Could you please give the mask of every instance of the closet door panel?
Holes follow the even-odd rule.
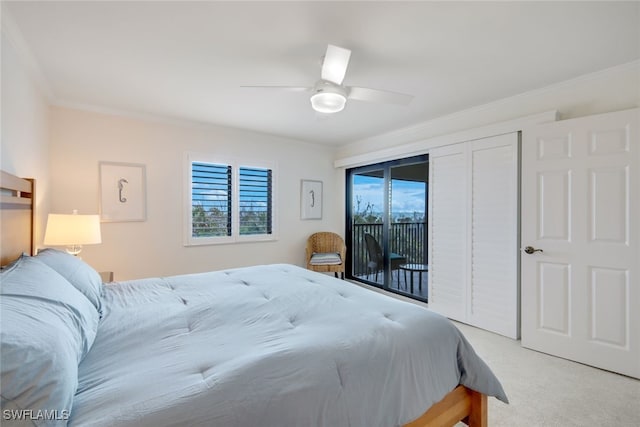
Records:
[[[428,299],[430,309],[455,320],[466,321],[467,286],[466,282],[467,260],[467,180],[465,143],[432,149],[429,153],[430,170],[429,189],[429,225],[430,259]]]
[[[468,323],[515,339],[519,336],[518,286],[518,133],[512,133],[469,142],[470,186],[469,248],[470,254],[468,314]]]

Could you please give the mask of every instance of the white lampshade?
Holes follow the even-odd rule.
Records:
[[[73,214],[49,214],[47,224],[44,240],[44,244],[50,246],[68,246],[67,252],[77,255],[81,250],[81,245],[94,244],[101,244],[100,215],[80,215],[75,213]]]
[[[319,92],[311,96],[311,100],[312,108],[317,111],[323,113],[334,113],[342,111],[344,109],[346,102],[346,98],[343,94],[339,93],[331,92]]]

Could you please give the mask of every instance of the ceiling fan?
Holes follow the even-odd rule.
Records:
[[[344,109],[347,99],[353,99],[363,101],[393,104],[406,105],[412,100],[413,96],[396,92],[353,86],[342,85],[349,62],[351,50],[329,44],[322,62],[321,79],[317,81],[313,87],[277,86],[240,86],[250,88],[268,88],[292,91],[311,92],[310,100],[313,109],[322,113],[337,113]]]

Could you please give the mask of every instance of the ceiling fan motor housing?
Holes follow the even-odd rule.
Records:
[[[331,82],[324,80],[319,80],[314,87],[313,94],[310,99],[313,109],[322,113],[335,113],[343,110],[345,106],[348,94],[346,88]]]
[[[319,80],[315,85],[313,91],[315,95],[315,93],[326,92],[337,93],[345,97],[349,96],[345,87],[326,80]]]

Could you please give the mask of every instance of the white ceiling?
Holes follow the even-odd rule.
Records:
[[[640,2],[205,2],[164,1],[120,2],[2,2],[35,59],[56,104],[77,106],[218,124],[333,145],[337,145],[415,124],[461,110],[639,59],[640,55]],[[309,94],[244,88],[240,85],[282,85],[311,86],[319,78],[321,58],[328,43],[352,49],[351,61],[344,83],[407,93],[416,96],[409,106],[373,104],[351,100],[343,112],[330,116],[317,114],[310,107]]]

